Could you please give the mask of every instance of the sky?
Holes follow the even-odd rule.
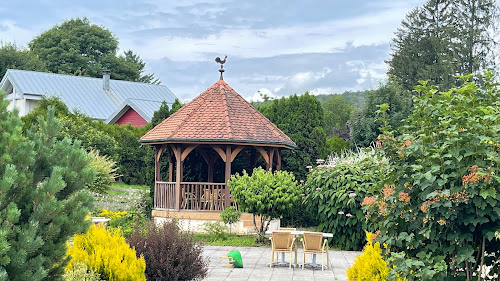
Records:
[[[390,57],[390,43],[394,33],[407,13],[416,6],[423,4],[424,0],[329,0],[289,1],[193,0],[172,1],[152,0],[104,0],[67,1],[45,0],[2,0],[0,7],[0,40],[24,47],[36,36],[67,19],[87,17],[91,23],[105,27],[114,33],[119,40],[120,52],[131,49],[146,62],[146,72],[153,73],[184,102],[191,100],[219,79],[219,65],[214,61],[215,57],[228,56],[225,66],[224,80],[243,97],[250,101],[258,101],[261,93],[275,98],[308,91],[313,94],[331,94],[375,88],[386,79],[387,61]]]

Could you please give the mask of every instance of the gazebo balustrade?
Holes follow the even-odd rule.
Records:
[[[180,182],[180,191],[176,192],[176,182],[156,182],[155,188],[154,209],[176,209],[176,202],[179,202],[180,210],[213,211],[223,211],[227,205],[225,201],[225,194],[227,186],[225,183],[190,182]],[[230,201],[229,205],[234,205],[234,201]]]

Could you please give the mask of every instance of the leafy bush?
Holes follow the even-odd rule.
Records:
[[[389,271],[387,263],[382,258],[380,245],[379,241],[373,244],[373,234],[369,232],[366,232],[367,243],[363,250],[363,253],[355,258],[354,265],[347,270],[347,276],[349,281],[383,281],[388,280]],[[394,280],[398,281],[407,280],[405,279],[397,278]]]
[[[364,200],[368,215],[377,222],[381,232],[379,240],[388,244],[392,253],[389,261],[396,265],[399,273],[408,277],[410,271],[415,272],[408,280],[471,280],[474,275],[480,275],[479,270],[489,266],[497,273],[500,265],[494,263],[500,255],[500,242],[493,237],[500,223],[500,92],[492,74],[487,72],[484,78],[478,77],[475,82],[466,82],[469,77],[465,77],[463,86],[444,92],[439,92],[425,85],[416,87],[419,94],[415,99],[415,110],[408,118],[400,136],[394,138],[387,127],[380,140],[383,148],[394,169],[387,186],[382,193]]]
[[[214,221],[216,222],[205,222],[204,225],[204,230],[210,235],[210,239],[213,241],[218,240],[224,240],[227,238],[229,229],[223,222],[219,221]]]
[[[318,231],[334,233],[333,246],[339,248],[347,250],[358,250],[362,248],[364,243],[364,230],[373,230],[373,226],[368,223],[360,205],[364,197],[378,190],[381,180],[387,172],[386,161],[377,155],[374,149],[367,149],[367,153],[362,150],[356,153],[352,152],[347,152],[338,157],[331,158],[327,164],[319,166],[311,170],[306,183],[306,191],[305,204],[308,209],[317,214],[318,224]]]
[[[178,281],[199,279],[203,279],[207,273],[207,262],[203,259],[201,246],[197,245],[193,238],[192,234],[181,232],[176,223],[165,223],[161,225],[157,225],[151,220],[144,229],[145,231],[137,228],[133,234],[129,239],[129,243],[136,249],[138,255],[143,255],[146,262],[146,276],[148,280],[161,280]]]
[[[89,166],[94,170],[96,176],[93,182],[87,185],[87,188],[93,192],[103,193],[111,187],[111,185],[119,175],[116,173],[117,169],[115,166],[117,164],[104,155],[99,155],[99,151],[91,150],[89,153],[91,157],[91,161]]]
[[[154,154],[153,149],[141,147],[138,139],[144,135],[147,131],[144,127],[134,127],[129,124],[125,125],[114,125],[106,124],[101,121],[97,122],[92,122],[92,126],[111,137],[116,144],[116,157],[111,158],[117,162],[121,175],[120,180],[128,184],[147,184],[154,183]]]
[[[103,208],[99,215],[111,219],[108,223],[109,228],[120,232],[123,236],[128,237],[133,233],[136,227],[142,227],[147,224],[148,219],[145,214],[136,208],[131,208],[128,212],[124,211],[118,212],[109,211]]]
[[[123,281],[146,280],[144,273],[146,267],[144,257],[136,257],[136,251],[130,248],[123,237],[116,231],[109,232],[104,226],[100,225],[96,226],[92,225],[86,234],[75,235],[73,239],[73,246],[68,245],[68,255],[72,258],[66,269],[71,270],[77,263],[84,263],[90,268],[96,270],[103,279],[111,281]]]
[[[87,150],[97,150],[101,155],[105,155],[114,160],[119,160],[119,145],[115,139],[110,135],[96,127],[95,121],[88,117],[75,114],[69,114],[69,115],[60,117],[64,124],[63,135],[71,138],[80,140],[83,146],[87,148]]]
[[[220,214],[221,221],[225,223],[230,225],[230,227],[229,229],[231,234],[231,225],[237,222],[239,219],[242,213],[233,206],[231,206],[227,208]]]
[[[307,208],[307,203],[303,200],[298,200],[294,205],[289,211],[289,212],[284,214],[280,220],[280,225],[283,227],[304,228],[307,227],[315,227],[318,225],[317,214],[316,210],[312,210],[312,208]],[[309,188],[305,187],[304,180],[300,180],[298,186],[300,195],[301,194],[303,198],[308,191],[309,193]]]
[[[88,267],[85,263],[77,263],[70,269],[68,268],[65,272],[63,276],[64,281],[101,281],[100,276],[96,271],[95,269],[89,268]]]
[[[349,143],[340,137],[338,136],[334,136],[332,137],[327,139],[326,142],[326,150],[327,154],[340,154],[347,150],[349,150]]]
[[[265,232],[271,219],[280,217],[289,212],[300,198],[300,191],[293,175],[285,171],[266,172],[261,168],[255,168],[251,176],[244,171],[242,175],[237,174],[231,176],[228,185],[235,200],[241,210],[261,217],[261,225],[259,231],[259,239],[262,239]],[[254,224],[257,230],[256,224],[254,219]]]

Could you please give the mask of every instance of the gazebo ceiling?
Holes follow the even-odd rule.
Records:
[[[144,144],[153,144],[173,142],[222,143],[238,143],[250,145],[269,145],[288,148],[296,148],[295,143],[277,127],[245,100],[224,81],[220,80],[168,118],[141,137],[140,142]]]

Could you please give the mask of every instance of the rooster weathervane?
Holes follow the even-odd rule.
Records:
[[[225,70],[223,68],[224,63],[226,62],[227,56],[226,54],[223,60],[221,60],[220,57],[218,57],[215,58],[215,62],[220,64],[220,70],[219,68],[220,76],[220,80],[223,80],[223,73]]]

